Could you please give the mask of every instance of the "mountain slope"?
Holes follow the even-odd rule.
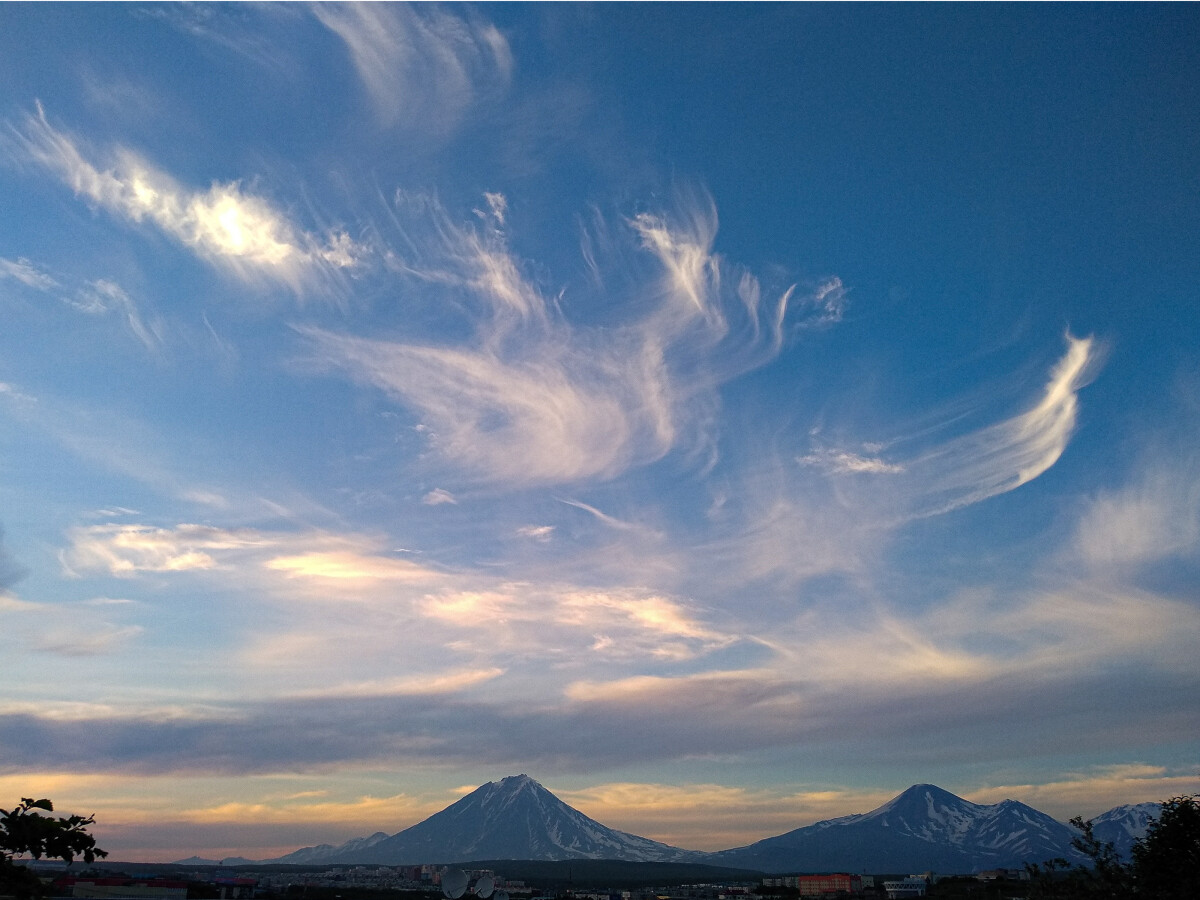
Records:
[[[1136,840],[1145,836],[1149,822],[1159,817],[1162,807],[1160,803],[1149,802],[1118,806],[1092,819],[1094,837],[1102,842],[1111,842],[1122,859],[1129,861],[1132,856],[1132,849]]]
[[[525,774],[487,783],[435,815],[394,835],[362,847],[348,848],[322,857],[320,861],[341,864],[374,863],[392,865],[434,862],[463,862],[490,859],[555,860],[582,858],[653,862],[700,861],[703,855],[611,829],[574,810]],[[289,861],[318,848],[307,848],[276,861]]]
[[[1016,867],[1058,856],[1083,861],[1070,845],[1075,830],[1019,802],[1008,800],[992,805],[973,804],[931,784],[915,785],[872,812],[821,822],[741,848],[709,854],[707,862],[774,872],[793,872],[825,870],[918,872],[927,870],[965,873],[989,868]]]
[[[323,844],[298,850],[272,861],[281,864],[293,864],[298,865],[321,864],[335,861],[345,855],[363,852],[390,837],[384,832],[377,832],[369,837],[352,839],[340,845]]]

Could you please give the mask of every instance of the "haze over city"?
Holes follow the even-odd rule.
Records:
[[[979,804],[1015,798],[1062,819],[1200,790],[1200,205],[1200,15],[1194,5],[579,5],[3,4],[0,23],[0,800],[51,796],[57,810],[96,815],[96,839],[115,859],[262,858],[415,824],[484,782],[522,771],[604,825],[685,848],[716,851],[877,806],[913,783],[934,783]]]

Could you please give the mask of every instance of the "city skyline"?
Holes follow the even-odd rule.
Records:
[[[58,808],[96,814],[101,847],[148,861],[237,854],[260,858],[414,824],[485,781],[525,771],[598,822],[690,850],[724,849],[879,805],[909,784],[932,782],[980,804],[1015,798],[1062,819],[1200,790],[1200,466],[1200,273],[1198,17],[1194,6],[527,5],[7,5],[0,15],[0,513],[0,797],[51,796]]]

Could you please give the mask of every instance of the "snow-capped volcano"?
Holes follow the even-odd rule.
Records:
[[[608,828],[567,805],[526,774],[487,783],[435,815],[396,834],[363,847],[348,848],[334,855],[322,856],[320,861],[344,864],[380,863],[389,865],[496,859],[553,860],[584,858],[655,862],[698,861],[703,855]],[[306,850],[284,857],[289,863]]]
[[[1145,836],[1149,822],[1161,816],[1162,804],[1155,802],[1129,804],[1116,807],[1092,819],[1093,836],[1102,842],[1111,842],[1118,854],[1127,861],[1131,858],[1133,845],[1139,839]]]
[[[776,872],[834,870],[970,872],[989,868],[1014,867],[1059,856],[1082,861],[1070,844],[1078,832],[1024,804],[1009,799],[993,805],[974,804],[931,784],[917,784],[871,812],[820,822],[741,848],[711,854],[706,861],[718,864]]]
[[[931,784],[916,784],[873,811],[819,822],[739,848],[712,853],[685,850],[606,827],[564,803],[533,779],[521,774],[485,784],[437,814],[392,836],[379,833],[342,844],[305,848],[271,862],[390,865],[504,859],[524,860],[615,859],[634,862],[688,862],[780,873],[813,871],[966,873],[993,868],[1020,868],[1026,863],[1061,857],[1080,863],[1088,862],[1070,845],[1078,831],[1016,800],[987,805],[973,803]],[[1144,834],[1147,821],[1159,814],[1159,804],[1149,803],[1113,809],[1093,820],[1096,838],[1113,842],[1125,856],[1134,839]]]

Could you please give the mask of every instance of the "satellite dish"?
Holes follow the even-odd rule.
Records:
[[[460,869],[448,869],[443,873],[441,881],[443,894],[449,900],[457,900],[463,896],[466,891],[468,883],[468,878],[465,872]]]
[[[474,889],[475,895],[480,898],[490,898],[494,889],[494,880],[492,876],[483,876],[477,880]]]

